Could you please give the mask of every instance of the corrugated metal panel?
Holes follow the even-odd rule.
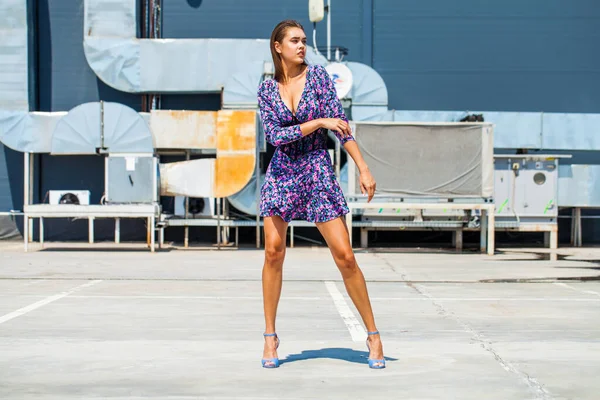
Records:
[[[496,1],[464,0],[457,2],[442,0],[408,1],[379,0],[374,2],[373,44],[374,68],[382,75],[388,87],[390,108],[412,110],[469,110],[480,109],[497,111],[600,112],[600,82],[598,78],[600,54],[597,50],[600,39],[600,7],[597,2],[586,0],[566,1],[558,0],[518,0]]]
[[[600,207],[600,165],[559,165],[559,172],[558,205],[562,207]]]
[[[23,186],[23,156],[8,148],[0,143],[0,212],[7,212],[15,209],[19,210],[22,208]]]
[[[44,112],[13,112],[0,110],[0,141],[11,148],[18,151],[25,152],[50,153],[51,149],[52,134],[57,123],[67,112],[61,112],[48,113]]]
[[[152,137],[148,127],[141,115],[130,108],[117,103],[97,103],[83,104],[73,109],[64,117],[59,120],[53,133],[52,140],[52,153],[56,155],[61,154],[96,154],[98,149],[102,148],[111,153],[153,153]]]
[[[21,0],[1,0],[0,6],[0,110],[10,110],[29,111],[28,72],[28,34],[27,11],[27,1]]]
[[[21,210],[23,202],[23,156],[0,143],[0,212],[8,212],[12,210]],[[9,216],[0,216],[0,240],[14,238],[19,236],[19,230],[22,225],[22,217],[17,218]]]
[[[171,38],[269,38],[272,30],[279,21],[289,18],[298,20],[305,28],[309,44],[312,45],[312,24],[308,18],[308,1],[291,1],[269,0],[254,1],[221,0],[217,1],[163,1],[163,37]],[[362,61],[362,36],[361,32],[363,8],[363,0],[334,0],[332,6],[332,45],[341,45],[350,49],[349,60]],[[317,38],[318,46],[326,46],[326,18],[317,25]]]
[[[120,92],[108,86],[98,79],[90,68],[85,58],[82,42],[83,8],[80,1],[75,5],[72,0],[37,0],[37,19],[39,58],[39,111],[67,111],[81,104],[102,100],[121,103],[137,110],[141,110],[141,96]]]

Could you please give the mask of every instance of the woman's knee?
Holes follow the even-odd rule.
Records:
[[[266,263],[272,266],[280,266],[284,259],[285,253],[285,247],[282,243],[276,242],[266,243],[265,254]]]
[[[336,263],[338,267],[343,274],[346,273],[350,274],[356,272],[357,268],[358,268],[354,254],[352,250],[348,249],[336,255],[335,260],[336,258]]]

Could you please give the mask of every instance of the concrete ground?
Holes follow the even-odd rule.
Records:
[[[416,249],[357,251],[357,259],[365,274],[388,362],[386,370],[369,370],[366,361],[365,333],[326,248],[300,248],[288,249],[278,321],[281,367],[272,371],[261,368],[263,320],[260,276],[263,253],[257,250],[166,249],[153,255],[138,245],[97,244],[92,246],[50,243],[44,251],[35,245],[31,253],[23,253],[21,242],[0,242],[0,399],[10,399],[358,399],[598,399],[600,391],[600,248],[560,249],[556,262],[541,250],[500,249],[497,256]]]

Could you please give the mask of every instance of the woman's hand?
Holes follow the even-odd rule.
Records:
[[[321,123],[322,127],[332,131],[340,132],[344,136],[351,136],[351,130],[349,124],[345,121],[341,119],[335,118],[321,118]]]
[[[359,178],[360,182],[361,192],[368,195],[368,201],[369,203],[372,199],[376,190],[376,183],[373,177],[368,168],[360,170],[360,176]]]

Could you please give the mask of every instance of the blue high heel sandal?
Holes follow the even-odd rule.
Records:
[[[375,369],[381,369],[385,368],[385,359],[372,359],[368,358],[368,363],[370,368]],[[376,331],[374,332],[367,332],[369,336],[370,335],[375,335],[380,333]],[[369,351],[370,353],[370,350],[369,341],[367,337],[366,344]]]
[[[278,368],[279,366],[279,358],[272,358],[268,359],[262,359],[261,362],[263,367],[266,368]],[[272,333],[268,334],[266,333],[262,335],[265,337],[273,337],[273,335],[276,339],[276,351],[279,346],[280,341],[276,333]]]

